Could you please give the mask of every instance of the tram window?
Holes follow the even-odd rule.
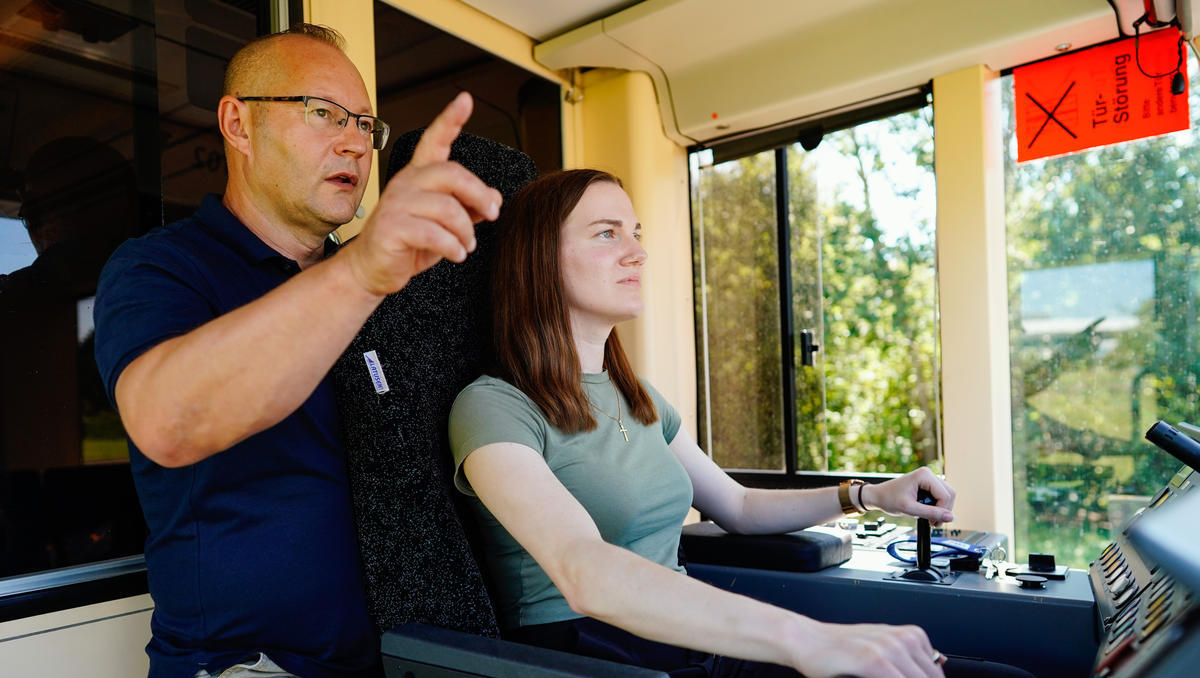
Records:
[[[23,220],[4,217],[0,217],[0,276],[28,267],[36,260],[37,254]]]
[[[927,464],[940,469],[934,197],[932,110],[927,106],[826,134],[814,151],[806,151],[798,144],[713,165],[709,150],[691,156],[698,338],[702,353],[700,379],[701,439],[718,463],[727,468],[899,473]],[[787,209],[787,275],[779,275],[778,206]],[[801,330],[808,330],[819,347],[811,367],[802,365]],[[781,330],[789,322],[780,302],[781,290],[791,316],[794,340],[790,348],[782,343]],[[778,196],[777,174],[786,171],[786,196]],[[786,406],[787,378],[794,382],[794,406]],[[795,434],[787,434],[791,416]]]
[[[1197,322],[1200,292],[1200,233],[1195,226],[1200,210],[1200,91],[1194,83],[1190,91],[1191,130],[1017,165],[1010,81],[1002,88],[1005,116],[1007,237],[1011,347],[1015,533],[1022,563],[1028,552],[1054,552],[1062,563],[1084,568],[1131,514],[1170,478],[1179,463],[1166,455],[1149,453],[1143,434],[1157,419],[1196,421],[1199,416],[1200,326]],[[1188,72],[1196,74],[1197,62],[1189,58]]]
[[[117,244],[157,226],[192,214],[206,193],[222,193],[226,180],[225,157],[215,115],[225,64],[237,49],[265,29],[268,3],[209,0],[62,2],[47,0],[0,12],[0,169],[0,577],[142,553],[145,528],[129,471],[124,431],[101,386],[92,354],[91,307],[99,270]],[[558,86],[376,1],[376,50],[380,115],[399,133],[426,123],[463,87],[476,92],[476,111],[467,130],[525,149],[545,172],[561,167]],[[390,146],[378,155],[385,165]]]
[[[713,166],[700,164],[707,161],[705,152],[691,155],[693,191],[693,225],[698,338],[703,357],[699,384],[701,443],[721,465],[733,468],[784,469],[783,404],[780,394],[782,366],[780,341],[779,284],[775,206],[776,166],[772,150]]]
[[[145,528],[129,471],[124,431],[101,386],[93,356],[91,307],[99,270],[118,243],[196,208],[205,193],[221,191],[225,181],[221,138],[215,126],[215,107],[226,60],[258,31],[254,3],[196,2],[108,2],[23,2],[0,13],[0,130],[0,350],[0,577],[142,553]]]

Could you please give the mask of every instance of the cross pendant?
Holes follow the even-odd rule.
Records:
[[[630,442],[627,433],[628,433],[628,429],[624,427],[623,423],[619,423],[619,429],[622,434],[626,443]]]

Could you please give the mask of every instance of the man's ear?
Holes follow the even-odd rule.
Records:
[[[251,125],[249,117],[249,108],[247,104],[230,95],[226,95],[219,100],[217,113],[219,129],[228,146],[248,157],[250,153],[250,145],[249,136]]]

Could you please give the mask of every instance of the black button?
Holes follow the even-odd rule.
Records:
[[[1047,578],[1036,575],[1019,575],[1014,578],[1020,583],[1020,587],[1024,589],[1044,589]]]

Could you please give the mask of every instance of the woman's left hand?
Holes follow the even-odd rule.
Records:
[[[891,515],[904,514],[919,518],[926,518],[935,526],[955,520],[952,511],[956,494],[952,487],[926,467],[922,467],[900,477],[876,485],[864,485],[860,497],[863,504],[870,509],[879,509]],[[936,499],[936,505],[926,505],[918,501],[918,489],[925,489]]]

